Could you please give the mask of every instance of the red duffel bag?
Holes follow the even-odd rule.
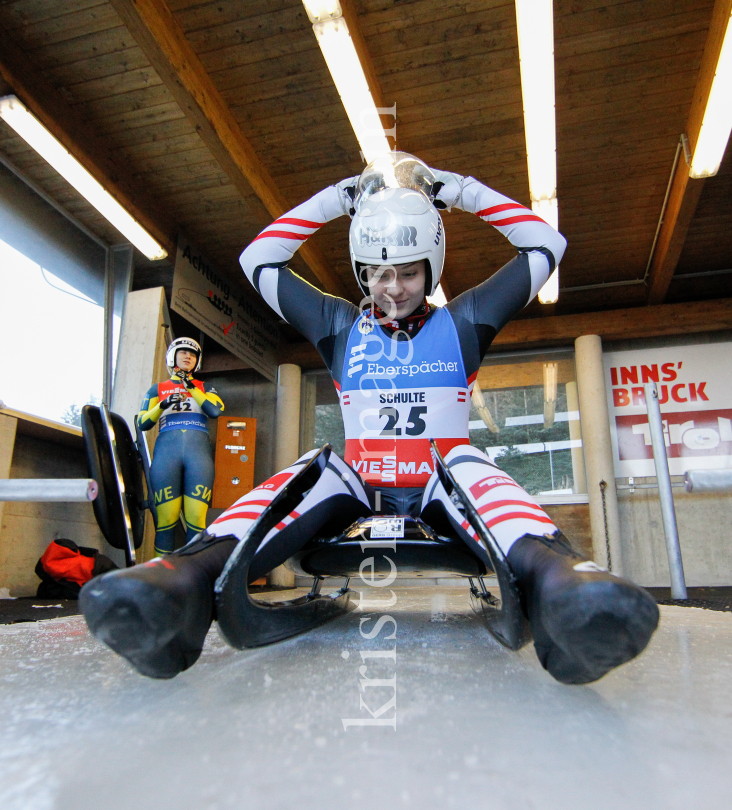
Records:
[[[113,561],[93,548],[77,546],[73,541],[66,539],[59,539],[50,543],[34,570],[41,580],[36,597],[48,599],[77,599],[81,586],[95,576],[118,567]]]

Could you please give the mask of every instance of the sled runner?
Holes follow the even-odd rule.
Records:
[[[458,484],[444,460],[435,441],[431,440],[432,453],[437,473],[448,496],[471,526],[488,555],[499,585],[499,597],[493,596],[487,590],[481,577],[478,577],[480,591],[476,588],[471,577],[470,586],[471,600],[474,610],[482,616],[490,633],[502,644],[512,650],[518,650],[531,640],[531,629],[527,618],[522,608],[520,595],[514,577],[503,552],[490,531],[480,517],[477,511]]]
[[[267,533],[295,509],[325,470],[332,449],[327,444],[301,469],[288,485],[273,500],[234,549],[214,587],[219,628],[227,643],[238,649],[261,646],[300,634],[346,613],[356,607],[349,600],[348,582],[339,590],[329,595],[320,594],[321,577],[316,577],[310,593],[297,599],[272,603],[254,599],[249,592],[250,567],[256,552]]]
[[[504,555],[455,480],[433,442],[436,466],[443,486],[474,529],[486,552],[484,560],[458,536],[440,536],[420,518],[407,516],[373,516],[360,518],[336,538],[316,537],[308,541],[287,563],[297,573],[314,576],[311,593],[294,600],[267,603],[253,598],[248,589],[252,561],[264,537],[297,507],[325,470],[331,450],[328,444],[316,454],[275,498],[235,548],[215,586],[219,627],[227,642],[238,649],[272,643],[316,627],[354,608],[349,599],[348,580],[360,574],[366,563],[371,576],[381,578],[396,571],[431,576],[450,573],[468,577],[472,599],[490,632],[503,645],[516,651],[531,639],[528,622],[522,611],[518,591]],[[319,592],[324,577],[345,577],[347,585],[326,597]],[[498,578],[500,594],[497,598],[489,594],[482,579],[492,568]]]

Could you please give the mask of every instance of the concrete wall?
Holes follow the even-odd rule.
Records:
[[[732,584],[732,496],[724,493],[688,493],[682,488],[673,487],[673,492],[679,537],[687,586],[728,586]],[[630,490],[622,489],[618,492],[619,507],[622,530],[622,549],[624,569],[630,578],[644,586],[669,586],[670,579],[661,512],[657,488]],[[635,483],[655,483],[655,478],[636,478]],[[617,479],[617,485],[627,487],[627,479]],[[674,476],[672,482],[680,481],[682,477]]]

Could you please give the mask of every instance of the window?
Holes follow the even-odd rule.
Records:
[[[315,448],[319,448],[328,443],[332,445],[333,451],[343,458],[345,454],[345,439],[344,428],[336,389],[328,372],[318,370],[304,374],[301,396],[301,408],[305,417],[301,423],[301,452]]]
[[[101,306],[4,242],[0,240],[0,320],[2,327],[4,352],[1,397],[7,407],[55,420],[75,423],[81,407],[88,402],[100,402],[102,394],[102,368],[104,340],[104,312]]]
[[[586,492],[573,354],[567,351],[540,355],[489,355],[479,371],[473,393],[470,420],[470,444],[482,450],[533,496],[570,495]]]
[[[105,333],[104,310],[105,271],[108,253],[106,246],[76,226],[8,169],[0,163],[0,334],[2,338],[3,357],[0,397],[6,407],[78,425],[81,407],[88,402],[100,403],[103,394]],[[129,286],[131,251],[125,248],[111,252],[115,269],[115,317],[112,325],[115,348],[120,331],[122,309]]]

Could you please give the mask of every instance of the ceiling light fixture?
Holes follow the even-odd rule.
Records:
[[[551,274],[543,286],[542,286],[537,295],[541,304],[552,304],[558,302],[559,292],[559,268],[557,267]]]
[[[338,0],[302,0],[313,27],[314,33],[361,149],[365,162],[369,163],[391,151],[371,92]]]
[[[537,201],[532,201],[532,210],[549,224],[556,230],[558,230],[558,202],[556,196],[551,199],[545,199]],[[559,267],[556,267],[538,293],[538,298],[541,304],[552,304],[557,302],[559,295]]]
[[[529,187],[532,201],[552,200],[556,196],[556,145],[553,34],[553,0],[516,0],[519,54],[529,175]]]
[[[690,167],[690,177],[695,179],[713,176],[717,173],[726,149],[732,127],[732,15],[726,20],[726,29],[715,73]]]
[[[556,229],[558,224],[558,205],[556,193],[556,140],[553,31],[553,0],[515,0],[528,167],[529,187],[533,210]],[[555,303],[558,299],[558,267],[538,294],[541,303]]]
[[[63,177],[118,230],[150,260],[164,259],[168,255],[166,250],[116,201],[13,94],[0,98],[0,117]]]

